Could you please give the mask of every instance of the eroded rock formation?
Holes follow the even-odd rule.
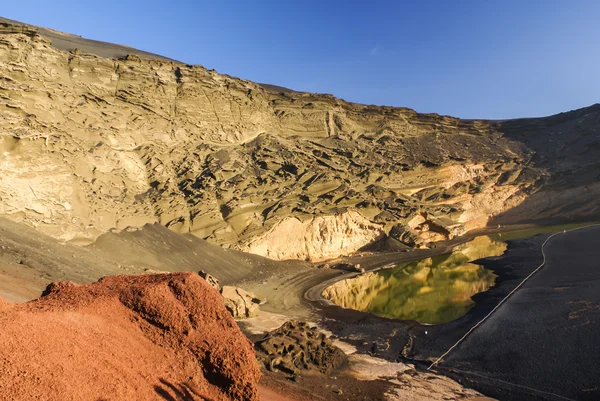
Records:
[[[253,294],[238,287],[230,286],[221,286],[217,278],[203,271],[199,271],[199,276],[203,278],[209,285],[221,294],[226,309],[231,313],[232,317],[237,319],[253,317],[258,313],[259,305],[267,302]]]
[[[278,260],[295,259],[309,259],[313,261],[334,258],[342,254],[348,254],[356,251],[362,247],[385,237],[384,225],[373,223],[355,211],[348,211],[341,214],[312,217],[302,221],[295,217],[288,217],[284,218],[265,234],[258,235],[242,249],[248,252]]]
[[[348,363],[348,358],[340,348],[334,345],[332,340],[316,327],[311,327],[308,323],[299,321],[288,321],[279,328],[266,334],[265,338],[257,342],[255,346],[259,360],[270,370],[281,370],[287,373],[294,374],[304,371],[309,371],[330,374]]]
[[[179,232],[190,232],[209,241],[279,259],[294,258],[318,260],[352,252],[387,234],[395,226],[396,241],[408,246],[422,246],[486,225],[489,219],[520,204],[532,194],[548,185],[554,190],[595,184],[598,166],[600,113],[596,107],[542,119],[525,119],[505,122],[473,121],[416,112],[410,109],[352,104],[328,95],[268,92],[258,84],[172,61],[131,56],[120,59],[107,59],[79,51],[63,52],[32,28],[3,23],[0,32],[0,214],[35,227],[57,238],[89,242],[107,231],[157,222]]]
[[[253,294],[237,287],[225,286],[221,289],[221,294],[223,298],[226,309],[231,313],[234,318],[246,318],[255,316],[258,312],[259,306],[263,301]]]

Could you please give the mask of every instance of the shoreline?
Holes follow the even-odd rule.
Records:
[[[600,349],[597,344],[599,303],[597,261],[600,251],[597,247],[600,229],[597,223],[558,234],[549,240],[543,250],[544,264],[534,269],[534,274],[513,294],[482,324],[477,328],[477,335],[468,336],[432,371],[467,382],[470,387],[502,400],[540,399],[547,400],[563,400],[567,399],[596,400],[600,394],[600,389],[596,386],[600,368],[597,362]],[[492,261],[493,264],[510,263],[516,258],[513,253],[512,259]]]
[[[543,256],[535,252],[550,234],[540,234],[532,237],[507,241],[508,246],[506,252],[501,256],[472,261],[491,271],[498,276],[493,287],[472,297],[475,305],[461,318],[445,323],[433,325],[418,322],[385,318],[365,312],[344,308],[322,299],[309,301],[324,314],[321,322],[334,333],[339,332],[342,338],[351,336],[349,332],[363,335],[365,340],[375,342],[387,331],[382,328],[394,328],[395,336],[385,338],[392,344],[385,350],[376,352],[389,360],[396,360],[393,354],[401,348],[402,359],[418,362],[433,362],[432,358],[437,358],[459,339],[465,331],[482,318],[502,299],[520,283],[522,279],[537,267]],[[323,285],[311,288],[311,296]],[[339,325],[348,325],[351,329],[340,329]],[[338,276],[329,281],[338,281]]]
[[[326,322],[328,326],[337,327],[332,321],[338,320],[342,323],[354,325],[359,321],[397,324],[401,329],[417,327],[429,327],[453,325],[478,312],[481,303],[487,305],[485,300],[488,295],[498,291],[498,287],[504,280],[502,274],[490,268],[498,276],[494,286],[484,293],[475,294],[472,298],[475,303],[474,307],[464,316],[454,321],[433,326],[411,321],[406,321],[384,318],[368,313],[341,307],[322,297],[320,292],[326,287],[338,281],[358,276],[359,272],[349,272],[333,269],[317,269],[315,265],[307,263],[301,264],[296,263],[293,272],[288,269],[275,270],[257,279],[247,277],[233,283],[268,300],[267,303],[261,306],[261,311],[284,316],[290,319],[302,319],[319,323]],[[358,263],[368,272],[376,271],[392,265],[450,253],[455,246],[468,242],[477,236],[511,234],[520,238],[519,232],[530,237],[532,232],[553,232],[560,231],[566,226],[586,226],[594,223],[583,220],[576,222],[572,220],[564,221],[561,225],[559,220],[553,219],[540,224],[522,224],[474,230],[464,235],[442,243],[437,243],[435,248],[414,250],[405,252],[382,252],[351,255],[331,261],[337,263]],[[507,238],[508,247],[506,252],[510,252],[514,240]],[[297,261],[284,261],[277,264],[292,263]],[[524,277],[529,273],[519,273],[519,277]],[[526,257],[531,257],[531,252],[525,252]],[[472,262],[482,265],[482,260]],[[219,271],[212,273],[218,277]],[[343,333],[347,330],[337,329]],[[490,269],[486,264],[484,268]]]
[[[305,290],[304,299],[314,305],[337,306],[344,309],[352,310],[335,304],[322,296],[322,291],[330,285],[343,280],[354,278],[368,272],[375,272],[389,268],[393,268],[400,263],[411,262],[432,257],[450,254],[455,247],[468,242],[479,236],[487,236],[494,237],[498,241],[506,242],[509,250],[510,242],[521,239],[525,239],[539,234],[558,232],[566,227],[582,228],[592,226],[596,222],[571,223],[565,224],[540,225],[530,224],[524,224],[505,226],[498,228],[488,228],[470,231],[464,235],[442,243],[433,248],[427,249],[420,249],[404,252],[385,252],[366,255],[352,255],[342,258],[334,259],[333,262],[346,263],[359,263],[365,269],[364,273],[340,271],[339,275],[327,279]],[[481,262],[488,258],[486,258],[469,262],[484,266]],[[530,235],[519,236],[524,233],[531,231],[540,231]],[[507,234],[508,239],[501,238],[502,234]],[[391,319],[397,322],[403,320]],[[499,282],[495,281],[494,286]],[[480,294],[475,294],[474,297]]]
[[[516,282],[529,273],[529,266],[535,267],[536,255],[532,250],[545,240],[546,234],[536,237],[509,241],[505,255],[493,259],[502,259],[507,253],[533,256],[532,260],[526,260],[516,273],[502,269],[503,262],[496,261],[497,265],[487,265],[487,260],[477,260],[478,264],[486,264],[484,267],[493,270],[498,276],[492,294],[480,293],[473,297],[475,305],[465,316],[454,321],[438,325],[427,325],[412,321],[404,321],[384,318],[369,313],[343,308],[323,299],[312,299],[316,294],[320,296],[320,289],[332,282],[360,274],[343,272],[332,270],[313,270],[312,279],[304,283],[309,289],[295,294],[303,296],[299,303],[311,310],[307,320],[316,322],[319,327],[329,332],[337,341],[354,350],[353,355],[379,359],[392,366],[407,367],[399,370],[400,375],[412,366],[421,379],[427,380],[428,375],[442,375],[468,389],[474,388],[470,383],[465,381],[465,376],[459,374],[451,375],[445,370],[427,371],[427,367],[477,321],[487,314],[505,294],[509,292],[516,286]],[[263,306],[262,317],[237,322],[246,334],[258,339],[259,333],[277,328],[284,321],[293,318],[287,314],[285,306],[275,305],[270,301]],[[395,255],[398,263],[447,252],[457,245],[468,241],[481,234],[470,233],[468,237],[457,238],[453,244],[429,250],[406,252]],[[369,272],[377,270],[390,263],[386,257],[386,263],[371,264]],[[364,366],[349,370],[346,375],[357,375],[356,369],[365,369]],[[271,303],[271,313],[263,311]],[[546,227],[537,227],[542,230]]]

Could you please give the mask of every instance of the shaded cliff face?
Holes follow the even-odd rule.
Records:
[[[5,24],[0,26],[0,215],[29,224],[59,239],[90,241],[106,231],[157,222],[183,234],[189,232],[219,245],[231,246],[276,258],[320,259],[350,253],[392,231],[394,240],[404,245],[421,247],[485,225],[492,217],[517,206],[553,178],[552,145],[545,142],[550,131],[561,131],[553,137],[563,146],[560,175],[584,171],[578,185],[586,185],[596,180],[597,165],[586,163],[600,153],[600,142],[593,132],[599,121],[597,108],[565,115],[558,120],[538,119],[504,122],[466,121],[448,117],[419,114],[409,109],[356,105],[328,95],[267,92],[258,84],[175,62],[131,56],[117,60],[74,51],[69,53],[58,49],[32,28]],[[296,231],[282,249],[280,227],[292,223]],[[585,149],[584,155],[569,155],[568,149]]]

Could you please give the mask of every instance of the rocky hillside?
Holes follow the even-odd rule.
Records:
[[[324,259],[351,252],[389,235],[396,247],[419,247],[503,220],[544,219],[559,213],[579,217],[596,213],[600,148],[600,108],[596,106],[552,117],[499,122],[466,120],[416,112],[410,109],[352,104],[328,95],[291,92],[272,93],[255,83],[172,61],[131,55],[117,59],[103,58],[63,44],[60,49],[34,28],[2,22],[0,34],[0,216],[23,222],[57,238],[89,243],[103,233],[157,222],[181,233],[192,233],[208,241],[277,259]]]

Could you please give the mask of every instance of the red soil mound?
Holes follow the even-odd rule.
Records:
[[[195,273],[179,273],[141,276],[112,276],[89,285],[66,283],[51,284],[41,298],[25,304],[0,303],[0,400],[94,400],[258,400],[257,385],[260,375],[251,343],[245,338],[223,305],[220,295]]]
[[[9,308],[12,304],[8,302],[0,297],[0,312],[2,312],[4,310]]]

